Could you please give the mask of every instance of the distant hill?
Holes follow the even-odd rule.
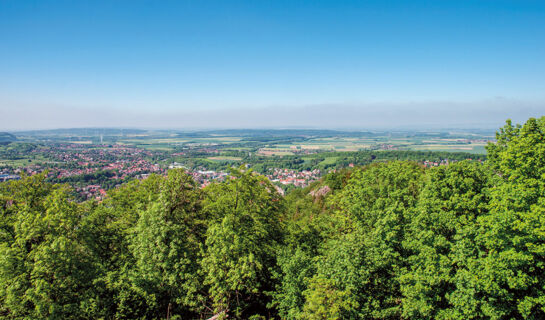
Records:
[[[370,132],[346,131],[327,130],[309,129],[226,129],[224,130],[209,130],[187,133],[179,133],[179,136],[190,137],[210,137],[219,135],[224,136],[233,136],[257,138],[272,137],[278,138],[281,137],[329,137],[333,136],[354,137],[371,136],[374,134]]]
[[[107,128],[68,128],[64,129],[37,130],[22,131],[18,133],[25,135],[40,135],[38,136],[47,135],[70,135],[85,136],[102,134],[105,135],[117,135],[138,134],[142,134],[147,132],[147,130],[135,129],[108,128]]]
[[[17,140],[17,138],[13,135],[9,133],[5,132],[0,132],[0,145],[6,145],[11,143]]]

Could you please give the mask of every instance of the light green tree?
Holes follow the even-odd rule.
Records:
[[[156,308],[157,304],[151,299],[147,292],[134,283],[136,259],[130,247],[132,238],[141,213],[152,207],[159,200],[160,188],[165,179],[157,175],[151,175],[145,180],[134,180],[121,187],[108,192],[108,197],[101,203],[87,203],[89,214],[83,217],[82,225],[86,231],[85,238],[88,245],[99,259],[100,263],[100,272],[94,280],[94,297],[89,312],[96,318],[134,319],[155,318],[159,312]]]
[[[0,245],[0,314],[10,318],[54,319],[67,318],[91,318],[86,309],[92,298],[93,280],[96,275],[96,261],[92,252],[82,239],[80,221],[82,213],[79,207],[69,197],[69,191],[65,186],[59,185],[54,186],[45,182],[45,173],[29,177],[24,177],[21,181],[13,182],[6,188],[2,188],[2,192],[10,191],[9,202],[2,212],[4,223],[2,241]],[[1,198],[7,199],[5,192]],[[6,224],[6,218],[12,222]]]
[[[545,317],[545,138],[545,116],[538,119],[531,118],[522,126],[513,126],[510,121],[497,133],[497,143],[490,144],[487,148],[491,164],[496,170],[504,182],[491,191],[490,214],[479,219],[481,227],[477,240],[487,249],[474,270],[477,278],[476,287],[481,293],[481,309],[484,315],[493,319],[512,318],[541,319]]]
[[[202,280],[199,270],[200,253],[204,243],[206,228],[206,221],[201,208],[201,192],[191,177],[181,170],[171,170],[165,180],[161,183],[158,200],[145,210],[141,212],[135,227],[131,239],[130,249],[136,260],[135,269],[132,275],[135,286],[146,292],[151,305],[158,311],[157,317],[163,315],[169,317],[175,315],[187,317],[195,317],[198,311],[203,311]]]
[[[205,276],[205,284],[209,286],[209,294],[216,312],[224,311],[237,318],[245,318],[257,314],[267,315],[266,307],[270,299],[267,293],[273,290],[271,271],[276,267],[276,253],[282,240],[281,215],[283,208],[283,200],[274,187],[265,177],[256,174],[250,170],[245,171],[233,169],[232,174],[224,183],[210,185],[206,190],[205,210],[211,218],[206,236],[206,249],[201,263]]]
[[[408,260],[409,264],[408,272],[401,276],[404,315],[409,318],[428,319],[470,319],[484,317],[479,308],[479,297],[471,289],[472,270],[483,249],[475,243],[479,231],[478,218],[488,213],[489,191],[493,184],[492,172],[480,163],[464,161],[450,165],[434,168],[430,171],[415,211],[404,245],[407,250],[414,253]]]

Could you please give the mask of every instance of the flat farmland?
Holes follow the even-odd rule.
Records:
[[[269,146],[261,153],[268,154],[275,153],[312,151],[310,152],[329,151],[345,152],[364,150],[419,150],[440,151],[463,152],[476,153],[485,154],[485,147],[487,143],[486,139],[480,139],[472,140],[468,139],[442,138],[433,139],[420,137],[390,137],[386,135],[369,138],[365,138],[339,137],[308,139],[302,142],[295,142],[288,144],[280,144],[273,146]]]
[[[241,157],[223,156],[216,156],[214,157],[210,157],[206,158],[209,160],[216,161],[239,161],[243,159]]]
[[[278,148],[262,148],[258,150],[258,153],[262,155],[269,156],[277,156],[294,155],[295,153],[289,148],[284,148],[280,147]]]
[[[364,150],[418,150],[464,152],[484,154],[486,145],[488,140],[482,136],[478,139],[444,138],[432,138],[425,136],[401,137],[384,134],[371,137],[310,137],[287,143],[283,141],[279,143],[272,141],[256,142],[248,141],[239,136],[223,136],[180,138],[162,138],[144,137],[118,140],[117,144],[131,145],[152,150],[161,150],[165,151],[172,150],[178,147],[207,147],[212,146],[224,150],[256,152],[266,156],[279,156],[292,155],[302,152],[326,152],[330,151],[345,152]],[[79,143],[89,143],[87,140]]]
[[[116,142],[117,144],[128,145],[132,145],[143,148],[157,150],[170,150],[176,147],[183,146],[191,146],[222,145],[227,145],[241,141],[241,137],[217,137],[195,138],[156,138],[143,136],[138,139],[130,138],[132,139],[123,139]]]

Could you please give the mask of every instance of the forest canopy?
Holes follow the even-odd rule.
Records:
[[[24,177],[20,180],[0,183],[0,319],[206,319],[210,317],[242,319],[545,319],[545,117],[529,119],[523,126],[509,122],[497,132],[497,142],[487,145],[487,161],[461,161],[429,169],[415,162],[397,160],[334,171],[306,189],[297,189],[282,197],[268,179],[245,167],[232,168],[230,178],[202,189],[181,169],[170,170],[167,176],[152,175],[145,180],[135,180],[110,191],[104,201],[75,202],[68,185],[47,183],[45,173]]]

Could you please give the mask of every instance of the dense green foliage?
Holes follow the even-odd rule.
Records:
[[[392,160],[333,172],[306,189],[296,189],[283,198],[268,180],[250,169],[232,169],[230,178],[202,189],[182,170],[170,170],[165,177],[153,175],[143,180],[135,180],[109,192],[103,201],[75,202],[68,185],[48,183],[44,173],[0,184],[0,319],[203,319],[214,315],[239,319],[545,319],[545,121],[544,117],[515,126],[509,122],[497,133],[497,142],[488,146],[488,162],[462,161],[429,169],[391,153]]]
[[[271,168],[285,168],[297,170],[312,170],[316,169],[323,170],[343,168],[348,167],[350,164],[360,166],[367,165],[376,162],[396,161],[394,160],[425,162],[423,161],[440,162],[445,159],[449,159],[452,161],[458,161],[465,160],[469,157],[476,160],[484,160],[487,156],[476,154],[471,154],[460,152],[418,151],[383,151],[363,150],[352,152],[331,152],[306,155],[290,155],[279,157],[270,157],[254,155],[248,156],[246,152],[238,155],[242,157],[242,162],[250,163],[255,170],[259,172],[266,172]],[[334,162],[323,161],[329,158],[335,158]],[[221,168],[221,163],[216,163],[217,168]]]
[[[191,152],[189,157],[179,157],[175,158],[176,161],[183,164],[189,168],[206,168],[210,170],[222,170],[231,166],[236,165],[248,164],[256,171],[266,174],[270,170],[277,168],[290,169],[299,171],[306,170],[326,170],[345,168],[351,164],[358,166],[367,165],[376,162],[384,162],[397,160],[423,162],[427,161],[434,162],[440,162],[448,159],[451,161],[460,161],[470,158],[474,160],[486,160],[486,155],[480,154],[471,154],[463,152],[423,151],[400,151],[394,150],[388,151],[370,150],[334,152],[332,151],[309,154],[286,155],[274,157],[262,155],[256,152],[231,150],[220,153],[224,156],[238,157],[241,160],[209,160],[205,158],[211,155],[206,153]],[[247,142],[239,147],[248,147]],[[334,161],[326,161],[329,159],[334,159]]]

